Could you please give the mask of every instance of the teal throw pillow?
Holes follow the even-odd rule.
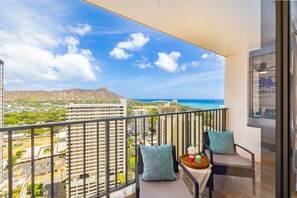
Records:
[[[145,181],[164,180],[176,180],[176,176],[173,169],[173,168],[172,145],[170,144],[159,146],[158,147],[148,146],[141,144],[140,146],[143,162],[144,167],[143,168],[142,178],[141,179]]]
[[[208,133],[210,144],[210,149],[214,152],[212,153],[221,154],[235,154],[234,147],[234,143],[233,132],[226,131],[222,132],[214,131],[208,131]]]

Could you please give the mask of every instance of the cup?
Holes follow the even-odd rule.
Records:
[[[194,156],[195,155],[189,155],[188,158],[189,162],[193,163],[195,161]]]
[[[201,155],[195,155],[195,163],[201,163]]]

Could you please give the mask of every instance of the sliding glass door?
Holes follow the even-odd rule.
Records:
[[[291,1],[290,8],[290,45],[290,82],[290,140],[289,144],[290,148],[290,161],[289,165],[290,169],[290,193],[291,197],[297,197],[297,182],[296,178],[297,170],[297,1]]]

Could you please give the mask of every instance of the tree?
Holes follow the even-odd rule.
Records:
[[[65,149],[61,151],[61,154],[64,156],[66,156],[67,152],[67,150]]]
[[[154,115],[154,114],[158,114],[158,109],[156,108],[152,108],[149,110],[149,114]]]
[[[42,197],[43,195],[42,189],[43,187],[43,183],[39,183],[41,184],[35,184],[34,187],[34,197]],[[30,195],[32,194],[32,185],[30,184],[28,185],[27,186],[27,194]]]
[[[41,123],[54,122],[58,122],[65,121],[66,117],[66,108],[62,108],[62,109],[57,110],[43,111],[31,112],[23,111],[25,112],[11,113],[5,113],[4,116],[4,125],[7,126],[11,125],[30,124]],[[50,130],[41,130],[37,132],[36,133],[36,134],[48,132]],[[30,103],[30,106],[34,106],[34,105]]]
[[[20,197],[20,193],[22,189],[22,187],[21,186],[17,186],[13,191],[13,198],[19,198]]]
[[[129,168],[133,170],[135,170],[135,167],[136,161],[135,157],[130,157],[129,160]]]
[[[19,158],[22,156],[23,151],[21,150],[20,150],[16,152],[16,157]]]
[[[60,138],[55,138],[54,143],[56,143],[60,142]]]
[[[135,155],[135,151],[134,148],[128,148],[128,158],[133,157]]]
[[[126,179],[125,174],[118,174],[117,177],[117,182],[120,184],[122,184],[126,182]]]
[[[51,152],[50,148],[45,148],[44,150],[44,154],[50,153]]]
[[[130,138],[128,138],[127,142],[129,148],[130,146],[133,142],[134,141]]]
[[[13,155],[12,156],[12,164],[13,166],[17,164],[17,158],[18,160],[17,156]]]

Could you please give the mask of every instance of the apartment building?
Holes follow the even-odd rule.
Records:
[[[149,122],[147,117],[145,118],[139,118],[133,121],[131,127],[134,132],[137,130],[137,134],[140,135],[144,133],[149,131]],[[132,116],[138,116],[149,115],[148,110],[142,109],[134,109],[136,110],[132,110]]]
[[[71,178],[67,185],[67,190],[71,188],[71,192],[66,193],[74,198],[82,197],[85,189],[87,197],[91,197],[101,191],[105,191],[106,182],[105,184],[106,172],[111,175],[109,179],[111,187],[115,185],[115,181],[114,177],[125,172],[125,162],[126,156],[125,149],[126,129],[124,121],[118,120],[116,124],[114,121],[109,124],[109,134],[107,134],[106,123],[102,122],[71,126],[70,131],[67,136],[67,145],[70,145],[70,155],[67,153],[68,165],[68,178]],[[66,117],[68,121],[96,119],[101,118],[107,118],[122,117],[126,116],[126,99],[121,99],[120,103],[108,104],[72,104],[67,107],[67,112]],[[109,144],[110,170],[106,170],[106,135],[109,135],[110,139]],[[85,175],[84,172],[84,166],[85,168]]]
[[[211,127],[207,128],[206,119],[205,121],[206,114],[201,114],[194,113],[190,114],[180,114],[164,116],[160,117],[160,138],[161,144],[171,143],[182,149],[182,145],[186,144],[186,138],[191,139],[190,145],[196,146],[198,151],[202,149],[202,135],[200,135],[203,131],[207,131],[207,129],[212,129]],[[176,150],[179,156],[186,152],[185,150]],[[214,126],[217,121],[215,115],[211,121]],[[198,133],[193,132],[195,131],[198,132]]]
[[[4,63],[1,59],[0,61],[0,127],[2,127],[4,123],[4,119],[3,119],[4,114],[3,103],[3,95],[4,91],[3,86],[4,85],[3,78],[3,71]],[[0,186],[2,186],[3,180],[3,168],[4,170],[3,163],[3,133],[0,133]]]
[[[158,106],[158,114],[168,113],[172,113],[179,112],[180,108],[179,106],[170,106],[170,103],[166,103],[162,106]]]

